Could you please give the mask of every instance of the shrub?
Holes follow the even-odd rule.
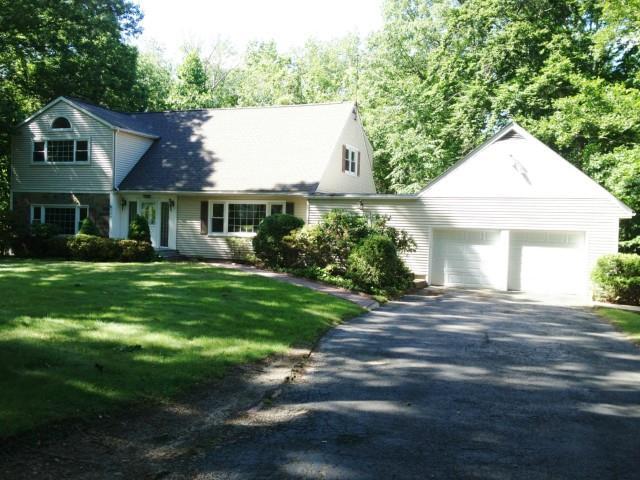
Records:
[[[128,239],[151,243],[150,231],[148,223],[145,217],[141,215],[136,215],[129,225]]]
[[[597,299],[617,303],[636,305],[640,305],[640,255],[628,254],[619,254],[605,255],[599,259],[592,273],[592,279],[595,285],[594,294]]]
[[[285,267],[293,265],[295,260],[295,250],[288,244],[282,241],[292,230],[299,229],[304,225],[304,221],[294,216],[286,214],[276,214],[265,218],[259,225],[257,233],[252,242],[255,253],[255,256],[267,265],[274,267],[278,266]]]
[[[118,242],[121,250],[120,261],[127,262],[145,262],[152,261],[156,256],[155,251],[150,243],[131,240],[119,240]]]
[[[628,253],[633,254],[640,255],[640,236],[639,236],[627,241],[623,241],[619,243],[619,253]]]
[[[387,235],[374,234],[364,239],[360,245],[353,249],[348,259],[347,275],[359,289],[373,293],[386,293],[393,294],[405,290],[411,286],[413,276],[399,257],[393,241]]]
[[[44,250],[43,256],[55,258],[59,258],[66,259],[71,258],[71,251],[68,242],[71,237],[61,235],[59,236],[55,236],[48,239],[44,242]]]
[[[15,236],[12,239],[11,249],[16,256],[23,257],[35,257],[37,258],[47,256],[47,248],[48,240],[52,238],[58,234],[59,230],[55,225],[45,224],[35,224],[31,225],[22,225],[17,227]]]
[[[91,219],[87,217],[82,222],[78,233],[80,234],[96,236],[100,236],[100,232],[95,224]]]
[[[70,253],[71,258],[78,260],[91,261],[109,261],[118,260],[121,255],[121,248],[118,242],[113,239],[81,234],[79,234],[74,237],[69,237],[67,243]]]
[[[8,253],[16,237],[16,221],[13,212],[6,210],[2,210],[0,213],[0,256]]]

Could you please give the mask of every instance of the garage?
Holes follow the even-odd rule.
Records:
[[[437,229],[434,233],[434,243],[432,281],[433,285],[500,288],[502,265],[500,251],[500,231],[494,230],[471,230]]]
[[[513,231],[511,235],[511,242],[509,260],[509,279],[508,286],[509,290],[519,290],[528,292],[549,293],[566,293],[575,294],[584,290],[585,268],[585,234],[581,232],[529,231]]]

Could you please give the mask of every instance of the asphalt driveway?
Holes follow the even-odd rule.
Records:
[[[394,479],[421,478],[548,479],[640,479],[640,350],[587,310],[524,301],[512,295],[487,294],[457,291],[436,297],[414,295],[358,318],[334,330],[323,341],[305,373],[298,381],[287,386],[271,406],[234,420],[191,472],[196,478]]]

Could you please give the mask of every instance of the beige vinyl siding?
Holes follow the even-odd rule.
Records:
[[[152,144],[154,140],[144,137],[119,131],[116,135],[116,159],[115,166],[116,186],[122,181]]]
[[[177,209],[177,250],[183,255],[196,257],[226,259],[243,259],[252,253],[251,237],[203,235],[200,234],[200,202],[213,200],[226,201],[238,201],[247,200],[254,201],[263,200],[267,202],[295,202],[295,215],[305,220],[307,212],[306,200],[301,197],[264,197],[253,195],[240,195],[238,196],[179,196]]]
[[[316,191],[326,193],[376,193],[373,177],[373,160],[370,154],[372,150],[363,128],[359,117],[357,118],[351,113],[348,118],[341,133],[335,144],[326,168]],[[359,175],[355,176],[342,171],[343,155],[343,145],[349,145],[356,148],[360,153],[360,160]]]
[[[111,191],[112,184],[113,130],[89,116],[65,103],[60,101],[26,124],[19,127],[12,140],[12,190],[18,192],[83,192],[90,193]],[[90,160],[88,164],[32,164],[33,140],[52,140],[73,139],[90,140]],[[50,129],[51,121],[60,116],[64,116],[71,122],[72,130],[58,132]]]
[[[419,198],[413,201],[369,200],[363,197],[365,211],[390,215],[392,225],[405,230],[413,236],[418,246],[417,251],[407,255],[406,262],[413,272],[419,275],[427,275],[429,268],[430,231],[434,228],[492,229],[503,230],[548,230],[586,232],[587,271],[590,271],[599,256],[617,251],[619,209],[608,199],[498,198]],[[327,212],[334,208],[344,208],[359,211],[358,199],[310,199],[309,212],[309,223],[315,223]]]

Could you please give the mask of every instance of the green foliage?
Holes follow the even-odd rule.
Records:
[[[132,89],[132,99],[129,108],[132,111],[162,111],[171,108],[170,96],[174,83],[171,66],[163,57],[161,49],[155,48],[155,49],[145,52],[139,54],[137,59],[136,68],[136,81]]]
[[[87,217],[82,222],[78,233],[81,234],[87,235],[100,236],[100,232],[95,224],[91,219]]]
[[[129,227],[128,239],[151,243],[151,239],[149,226],[147,220],[144,216],[140,215],[136,215],[130,224]]]
[[[118,244],[120,251],[120,256],[118,260],[124,262],[148,262],[153,260],[157,257],[155,251],[150,243],[142,241],[132,240],[119,240]]]
[[[214,106],[211,91],[212,84],[207,67],[198,50],[192,49],[186,53],[182,64],[178,67],[177,76],[177,80],[173,86],[170,101],[172,108],[179,109],[209,108]]]
[[[619,243],[619,253],[627,253],[640,255],[640,236],[639,236],[627,241],[623,241]]]
[[[71,258],[84,261],[110,261],[119,259],[121,255],[121,249],[119,244],[116,240],[108,238],[94,236],[90,235],[79,234],[68,238],[67,243],[70,253]]]
[[[7,254],[11,246],[15,239],[16,233],[16,223],[14,214],[7,210],[0,210],[0,256]]]
[[[292,215],[284,214],[277,214],[266,217],[260,224],[256,235],[252,241],[255,254],[262,262],[269,266],[274,267],[278,266],[285,267],[291,266],[295,263],[296,257],[296,251],[281,240],[293,230],[298,229],[304,225],[304,221]]]
[[[597,299],[617,303],[635,305],[640,305],[640,255],[628,254],[613,254],[604,256],[599,259],[592,273],[592,279],[595,285],[595,295]]]
[[[362,243],[355,247],[349,256],[348,260],[347,277],[351,279],[359,289],[372,293],[395,294],[411,287],[413,276],[399,257],[393,242],[387,235],[374,234],[365,238]]]

